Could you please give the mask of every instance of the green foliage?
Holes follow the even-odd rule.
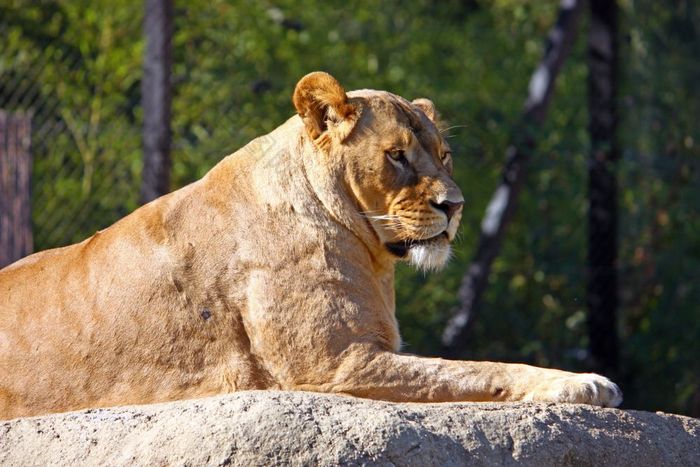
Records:
[[[0,24],[4,46],[0,55],[0,106],[30,108],[34,114],[32,148],[34,158],[33,217],[36,248],[44,248],[78,241],[113,222],[136,207],[138,195],[137,185],[141,155],[139,125],[134,119],[134,107],[139,101],[137,92],[141,71],[140,6],[128,1],[78,1],[55,3],[16,1],[0,7],[4,21]]]
[[[455,302],[455,293],[475,246],[482,214],[496,184],[507,145],[524,101],[530,75],[542,53],[543,40],[556,15],[556,3],[519,0],[380,2],[357,0],[349,2],[306,0],[251,1],[194,0],[176,5],[173,123],[174,143],[173,189],[199,178],[219,160],[257,136],[270,131],[293,114],[290,98],[295,82],[310,70],[323,69],[335,74],[348,89],[366,87],[387,89],[410,98],[430,96],[441,111],[456,158],[456,176],[468,200],[453,263],[442,274],[424,275],[402,266],[398,268],[397,303],[407,352],[437,354],[441,330]],[[622,0],[621,22],[620,162],[619,167],[622,379],[629,407],[687,412],[692,394],[700,394],[700,318],[700,204],[699,62],[700,5],[687,1]],[[36,110],[35,128],[45,128],[44,140],[37,138],[34,199],[37,248],[46,248],[76,241],[109,224],[136,207],[140,168],[141,4],[124,0],[44,2],[0,0],[0,107],[21,84],[37,95],[36,100],[19,102]],[[585,39],[582,35],[560,76],[546,124],[538,134],[538,147],[516,216],[494,270],[480,316],[470,338],[470,358],[522,361],[584,371],[586,345],[585,298],[587,135]]]

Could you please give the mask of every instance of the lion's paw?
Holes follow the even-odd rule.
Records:
[[[616,407],[620,405],[622,401],[622,393],[618,386],[606,377],[591,373],[585,373],[559,377],[552,380],[546,383],[547,388],[544,393],[534,397],[533,399],[542,399],[554,402],[573,403],[580,403],[600,406],[605,407]]]

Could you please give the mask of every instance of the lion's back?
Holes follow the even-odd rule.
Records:
[[[34,253],[11,264],[0,270],[0,326],[0,330],[4,327],[3,322],[11,312],[26,311],[34,301],[47,294],[56,285],[60,284],[65,262],[75,256],[75,251],[79,244]]]

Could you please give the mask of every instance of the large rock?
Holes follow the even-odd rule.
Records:
[[[576,405],[470,403],[448,404],[397,404],[313,393],[264,391],[239,393],[211,398],[152,405],[93,410],[0,422],[0,463],[13,466],[30,465],[271,465],[282,464],[305,465],[502,465],[578,465],[683,466],[700,465],[700,420],[667,414],[594,408]]]

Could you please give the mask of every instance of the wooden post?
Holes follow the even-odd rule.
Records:
[[[590,353],[595,371],[614,377],[618,368],[619,353],[616,316],[618,303],[616,264],[617,250],[617,193],[614,167],[618,152],[615,136],[617,121],[616,109],[617,39],[617,6],[615,0],[590,0],[589,5],[591,13],[588,38],[588,83],[589,131],[591,143],[591,152],[589,160],[589,186],[587,295],[589,344]]]
[[[30,150],[31,134],[31,116],[24,113],[11,113],[0,110],[0,268],[8,265],[31,253],[33,248],[31,222],[31,179],[32,159]]]
[[[145,0],[144,32],[146,39],[146,47],[144,59],[144,73],[142,81],[142,103],[144,111],[143,136],[144,160],[141,191],[141,202],[146,203],[169,192],[170,185],[171,103],[172,94],[171,83],[173,15],[173,0]]]

